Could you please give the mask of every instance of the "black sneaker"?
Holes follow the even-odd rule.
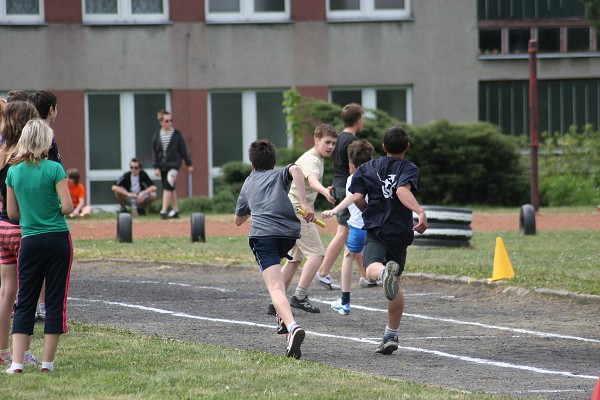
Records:
[[[273,316],[277,315],[276,310],[273,304],[269,304],[268,308],[267,309],[267,314],[269,315],[273,315]]]
[[[277,334],[287,334],[289,333],[287,328],[285,324],[278,314],[276,314],[277,330]]]
[[[119,210],[118,209],[118,213],[129,213],[126,207],[121,206]]]
[[[40,313],[42,312],[37,312],[36,315],[35,319],[35,323],[45,323],[46,317],[45,319],[45,314]]]
[[[160,212],[160,218],[162,219],[166,219],[168,218],[168,214],[165,212],[166,213]]]
[[[137,212],[139,217],[140,216],[145,216],[146,214],[145,208],[138,207]]]
[[[168,218],[180,218],[179,213],[178,211],[171,210],[168,214]]]
[[[376,353],[379,353],[384,355],[388,355],[392,353],[398,349],[398,339],[397,335],[392,337],[386,338],[384,337],[376,350]]]
[[[400,269],[399,264],[393,261],[390,261],[386,263],[382,279],[385,295],[388,300],[394,300],[397,296],[399,289],[398,281],[397,279]]]
[[[303,300],[299,300],[296,296],[291,296],[290,300],[290,304],[292,307],[297,308],[310,313],[320,313],[320,310],[310,303],[307,295]]]
[[[303,343],[305,336],[305,331],[297,325],[293,331],[287,335],[287,341],[286,356],[295,358],[300,360],[301,354],[301,344]]]

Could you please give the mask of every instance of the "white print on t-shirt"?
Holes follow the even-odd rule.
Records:
[[[396,186],[397,180],[397,175],[395,174],[389,174],[387,179],[383,180],[382,180],[377,171],[377,174],[378,177],[382,183],[382,192],[384,197],[388,199],[392,197]]]

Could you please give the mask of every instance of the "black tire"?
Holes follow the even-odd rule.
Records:
[[[191,242],[205,242],[205,218],[203,213],[192,213],[190,220],[191,224]]]
[[[132,219],[130,214],[126,213],[119,213],[117,217],[117,241],[125,243],[132,243]]]
[[[470,225],[472,221],[472,210],[465,208],[459,208],[440,206],[422,206],[427,215],[428,223],[435,222]],[[416,214],[412,215],[416,218]]]
[[[472,230],[470,225],[472,221],[472,210],[465,208],[460,208],[441,206],[422,206],[427,215],[428,227],[426,231],[422,234],[415,233],[413,245],[417,247],[470,247],[469,241],[472,236]],[[417,221],[417,215],[413,214],[415,221]]]
[[[413,246],[418,247],[436,248],[443,247],[469,247],[470,245],[469,240],[461,239],[449,239],[431,238],[415,237],[413,242]]]
[[[431,222],[428,221],[428,229],[422,234],[415,233],[415,238],[432,238],[447,239],[470,240],[472,236],[472,230],[470,225],[459,224],[453,223]]]
[[[519,227],[520,225],[520,232],[525,235],[535,235],[536,231],[535,208],[530,204],[526,204],[521,207],[520,212]]]

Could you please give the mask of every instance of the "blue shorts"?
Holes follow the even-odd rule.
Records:
[[[348,225],[349,230],[348,235],[346,241],[346,245],[349,251],[356,254],[357,254],[363,251],[366,232],[368,231],[361,229],[357,228],[350,225]]]
[[[260,270],[261,272],[274,265],[280,265],[281,259],[285,257],[291,259],[288,253],[294,246],[296,242],[296,239],[290,238],[276,238],[272,237],[260,238],[249,238],[249,244],[254,254]]]

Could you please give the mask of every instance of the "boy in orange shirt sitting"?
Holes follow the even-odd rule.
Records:
[[[76,217],[83,217],[88,215],[92,212],[92,207],[88,205],[85,205],[85,188],[80,182],[80,176],[79,172],[76,168],[72,168],[67,171],[67,184],[74,207],[74,211],[69,215],[71,218]]]

